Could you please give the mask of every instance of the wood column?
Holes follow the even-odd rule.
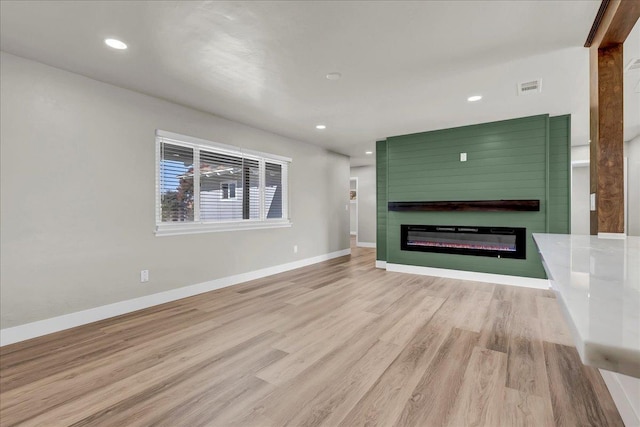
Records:
[[[590,48],[590,134],[591,138],[590,149],[590,191],[596,195],[596,210],[590,213],[590,234],[607,233],[624,233],[624,221],[623,130],[623,44],[640,16],[640,0],[603,0],[585,46]]]
[[[597,99],[591,105],[591,139],[590,150],[591,180],[590,184],[591,192],[596,194],[596,211],[591,211],[591,234],[603,233],[624,233],[624,192],[623,169],[623,73],[622,43],[602,49],[591,49],[592,61],[596,63],[597,71],[596,87],[591,90]]]

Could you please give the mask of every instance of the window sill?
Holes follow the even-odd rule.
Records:
[[[292,222],[286,218],[282,220],[250,221],[219,223],[178,223],[174,224],[170,223],[164,223],[156,226],[155,236],[159,237],[178,235],[206,233],[213,232],[249,230],[292,227]]]

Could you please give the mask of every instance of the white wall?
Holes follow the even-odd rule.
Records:
[[[628,165],[628,174],[627,179],[628,185],[626,197],[627,197],[627,211],[626,213],[628,221],[628,235],[636,236],[640,236],[640,135],[629,141],[624,144],[625,153],[624,154],[627,159]]]
[[[376,243],[376,175],[375,166],[365,166],[361,167],[351,167],[351,177],[358,177],[358,242],[371,243]]]
[[[625,214],[627,221],[627,234],[633,236],[640,236],[640,135],[630,141],[624,142],[624,156],[628,161],[627,192],[625,196],[627,203],[627,210]],[[589,180],[589,165],[585,167],[572,167],[572,193],[571,230],[572,234],[589,234],[589,215],[588,204],[585,204],[585,196],[588,202]],[[571,150],[572,162],[589,162],[589,146],[574,146]]]
[[[579,234],[586,235],[590,234],[590,206],[589,202],[590,182],[590,172],[589,165],[584,163],[589,161],[590,154],[589,149],[589,145],[571,146],[571,159],[572,165],[571,174],[571,234]],[[579,161],[578,165],[574,164]]]
[[[590,161],[590,149],[589,145],[581,145],[577,146],[571,146],[571,161]]]
[[[590,169],[588,163],[587,165],[573,166],[572,170],[571,207],[571,234],[590,235]]]
[[[315,146],[292,140],[165,101],[113,86],[1,52],[0,89],[1,128],[0,135],[1,165],[1,250],[0,328],[6,328],[73,312],[349,248],[349,216],[345,208],[348,204],[349,158]],[[154,133],[156,128],[293,158],[289,173],[291,228],[211,233],[168,237],[154,237],[155,144]],[[138,283],[141,269],[150,269],[150,283]],[[293,245],[298,245],[299,253],[293,254]]]

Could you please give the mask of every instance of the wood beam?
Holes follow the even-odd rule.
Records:
[[[585,47],[591,47],[604,48],[612,45],[624,43],[629,34],[640,16],[640,0],[602,0],[601,6],[597,14],[590,32],[585,43]]]
[[[591,118],[590,133],[591,137],[590,152],[590,185],[591,193],[596,193],[596,210],[591,212],[590,230],[591,234],[606,233],[624,234],[623,123],[623,44],[640,16],[640,0],[603,0],[602,4],[585,45],[590,48],[590,114]]]

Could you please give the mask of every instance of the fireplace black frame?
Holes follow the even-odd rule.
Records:
[[[501,258],[522,259],[526,259],[526,228],[518,227],[489,227],[449,225],[417,225],[401,224],[401,249],[405,251],[433,252],[440,253],[491,257]],[[454,235],[458,233],[485,235],[511,235],[515,236],[515,251],[449,247],[437,246],[411,245],[408,242],[408,237],[409,231],[421,231],[429,233],[436,233]]]

